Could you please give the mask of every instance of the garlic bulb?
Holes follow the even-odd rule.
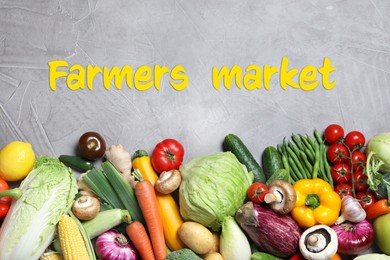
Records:
[[[358,200],[351,196],[346,196],[342,198],[341,213],[335,224],[340,224],[346,221],[348,221],[356,223],[363,221],[366,217],[366,213],[365,211],[360,204]]]

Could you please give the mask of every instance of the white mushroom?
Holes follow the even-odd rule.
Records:
[[[290,212],[293,208],[295,204],[297,197],[296,192],[292,185],[286,181],[280,180],[274,180],[269,186],[269,193],[265,194],[264,201],[269,204],[272,210],[279,214],[286,214]]]
[[[316,225],[312,227],[307,229],[306,229],[300,238],[299,243],[299,248],[304,258],[310,260],[325,260],[329,259],[334,256],[337,252],[338,246],[338,240],[336,232],[333,229],[326,225]]]

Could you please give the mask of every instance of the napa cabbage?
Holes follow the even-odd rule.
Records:
[[[0,229],[0,260],[21,259],[38,259],[53,240],[56,230],[57,224],[62,215],[70,209],[77,191],[77,187],[76,180],[71,170],[64,165],[56,158],[51,158],[47,156],[42,156],[37,159],[33,169],[21,183],[20,187],[23,193],[19,200],[13,201],[8,213]]]

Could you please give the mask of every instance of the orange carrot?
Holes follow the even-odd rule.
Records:
[[[145,180],[140,180],[135,187],[135,193],[140,207],[143,214],[152,245],[154,256],[156,260],[163,260],[167,255],[165,240],[164,236],[162,219],[159,210],[156,194],[153,185],[149,181]]]
[[[369,221],[371,221],[378,217],[387,213],[390,213],[390,206],[387,199],[381,199],[368,207],[366,211],[367,215],[366,214],[366,219]]]
[[[132,221],[126,228],[126,232],[130,239],[130,240],[133,244],[140,255],[142,260],[143,259],[153,260],[155,259],[151,242],[144,226],[140,221]]]

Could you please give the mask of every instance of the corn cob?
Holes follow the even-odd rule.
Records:
[[[51,251],[53,252],[47,252],[43,254],[40,258],[40,260],[63,260],[63,258],[61,254],[57,252]]]
[[[58,230],[60,242],[63,254],[64,260],[90,260],[89,255],[84,241],[80,231],[75,221],[68,215],[64,215],[60,220],[58,226]]]

